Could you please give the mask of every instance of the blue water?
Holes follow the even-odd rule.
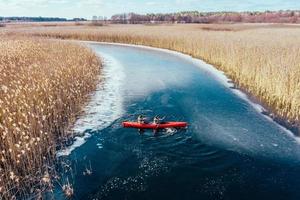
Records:
[[[275,123],[270,121],[257,111],[244,100],[235,95],[232,91],[217,80],[210,72],[200,68],[189,60],[169,53],[132,47],[98,44],[94,44],[90,46],[102,56],[105,63],[104,70],[113,67],[118,70],[105,74],[104,83],[110,81],[111,77],[119,76],[124,78],[117,79],[119,90],[113,89],[106,95],[113,97],[104,100],[119,105],[117,110],[113,107],[103,114],[107,117],[114,116],[109,124],[101,127],[97,127],[97,120],[89,123],[85,131],[91,135],[83,145],[77,148],[68,156],[60,158],[71,167],[63,167],[66,171],[60,184],[64,184],[67,179],[74,187],[74,199],[126,199],[131,200],[150,199],[181,199],[252,199],[300,199],[300,144]],[[155,136],[150,131],[141,136],[135,129],[125,129],[121,127],[121,122],[125,120],[133,120],[141,113],[146,115],[150,118],[156,115],[165,116],[168,121],[187,121],[190,125],[187,130],[162,132]],[[65,199],[61,190],[58,186],[54,194],[56,199]],[[92,114],[96,118],[104,115],[96,110]],[[88,169],[92,174],[85,173]],[[117,83],[113,80],[110,84]],[[110,105],[106,101],[105,106]],[[120,114],[114,115],[114,111]]]

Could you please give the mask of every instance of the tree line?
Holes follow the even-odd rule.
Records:
[[[82,18],[75,18],[71,19],[55,17],[0,17],[0,21],[19,21],[36,22],[55,22],[72,21],[86,21],[86,19]]]
[[[300,23],[300,11],[288,10],[286,11],[276,11],[254,12],[203,12],[193,11],[173,13],[163,14],[159,13],[155,14],[140,14],[132,13],[116,14],[111,17],[111,23],[128,23],[132,24],[145,23],[161,23],[159,22],[168,23],[232,23],[269,23]]]

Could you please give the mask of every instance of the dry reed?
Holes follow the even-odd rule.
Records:
[[[112,25],[105,27],[96,28],[76,27],[67,27],[40,29],[36,28],[22,29],[19,33],[26,34],[59,38],[66,39],[74,39],[139,44],[163,48],[170,49],[185,53],[204,60],[214,65],[225,72],[238,86],[251,94],[271,110],[271,114],[278,119],[285,119],[291,126],[299,128],[300,119],[300,26],[292,25],[271,25],[265,24],[257,25],[253,24],[239,25],[235,24],[227,25],[197,25],[161,25],[155,26],[133,25]]]
[[[0,199],[14,199],[18,197],[25,197],[29,191],[32,193],[41,193],[44,188],[51,188],[53,184],[51,177],[53,163],[58,142],[69,136],[66,130],[69,125],[73,122],[81,107],[90,92],[95,89],[99,77],[100,63],[97,57],[87,48],[79,45],[61,41],[61,42],[42,39],[1,37],[0,42],[0,135],[1,139],[0,148]]]

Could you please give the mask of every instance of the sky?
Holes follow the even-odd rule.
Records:
[[[71,18],[80,17],[91,19],[93,15],[110,17],[114,14],[133,12],[142,14],[149,13],[167,13],[181,11],[192,11],[196,10],[205,12],[206,11],[254,11],[277,10],[300,10],[300,0],[0,0],[0,16],[34,16],[57,17]]]

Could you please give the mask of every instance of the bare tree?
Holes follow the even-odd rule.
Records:
[[[114,23],[129,23],[133,24],[140,23],[155,23],[159,22],[170,23],[223,23],[233,22],[236,23],[240,22],[255,23],[296,23],[300,22],[300,11],[291,11],[276,11],[254,12],[205,12],[201,13],[197,11],[192,11],[175,13],[161,14],[162,13],[142,15],[134,13],[125,13],[112,16],[111,20]]]

